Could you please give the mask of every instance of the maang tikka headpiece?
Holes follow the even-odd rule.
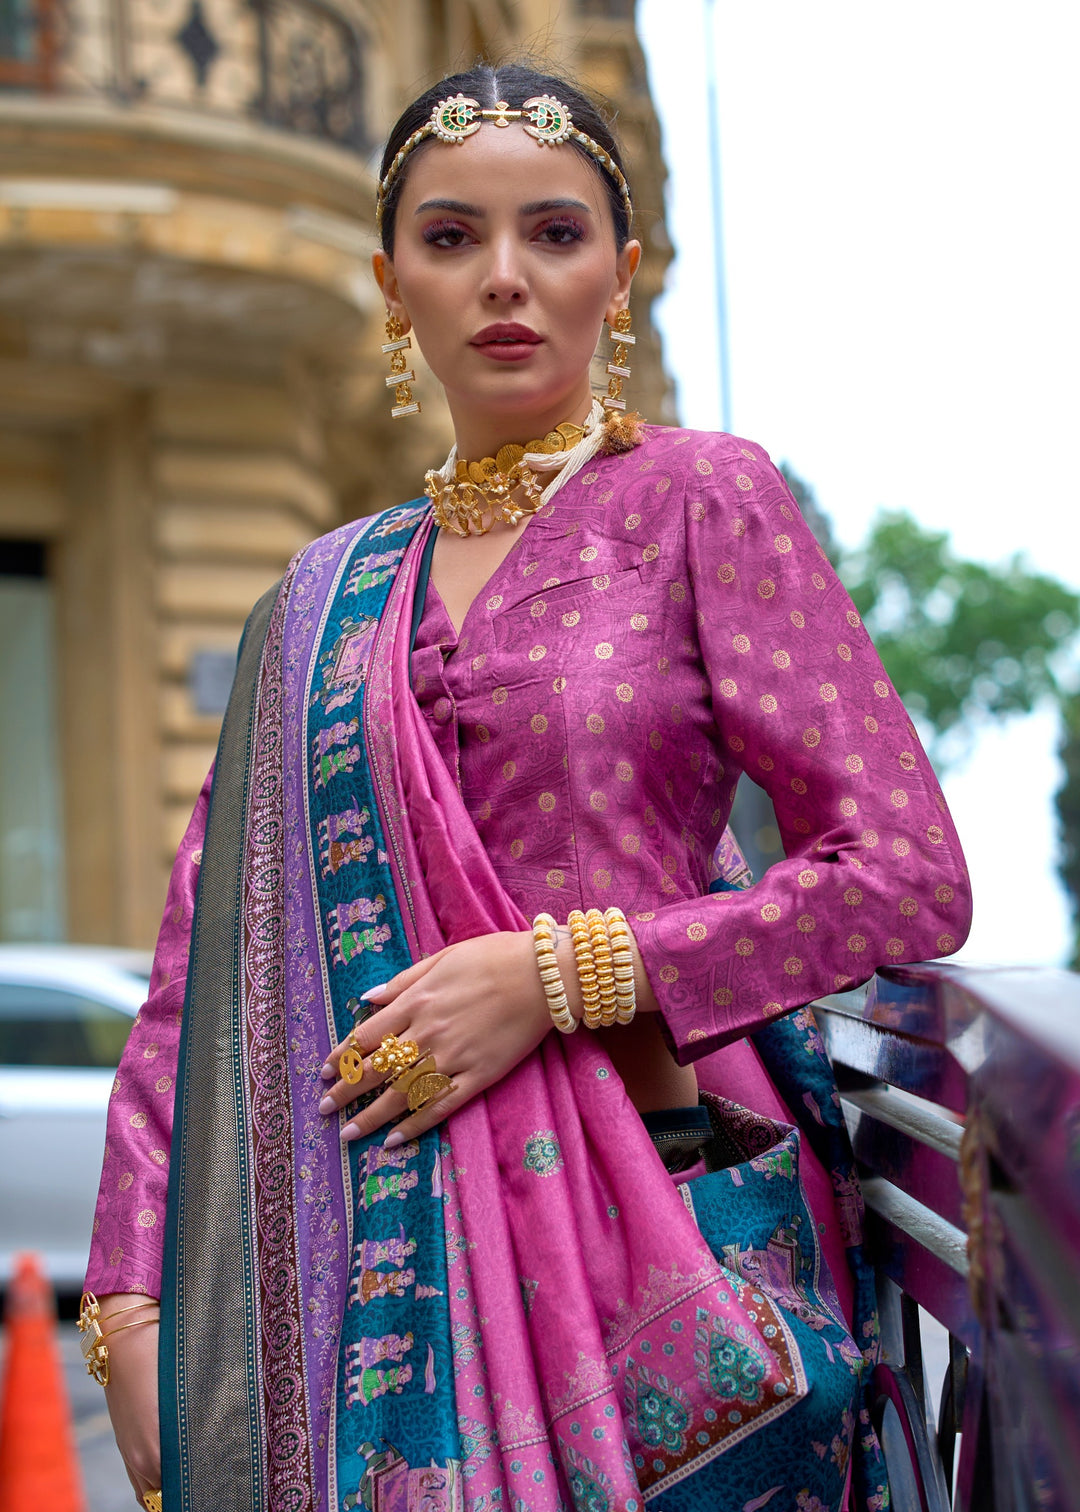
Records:
[[[570,110],[552,95],[542,95],[526,100],[521,109],[512,109],[502,100],[492,108],[482,108],[477,100],[459,93],[437,103],[427,121],[404,142],[378,186],[375,224],[380,231],[385,202],[392,186],[410,154],[431,135],[448,144],[460,145],[487,121],[503,129],[514,121],[528,121],[523,129],[542,146],[556,146],[573,140],[595,159],[613,181],[621,194],[626,211],[628,226],[632,223],[633,211],[627,180],[611,155],[593,139],[574,126]]]

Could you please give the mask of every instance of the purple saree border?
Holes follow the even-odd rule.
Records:
[[[322,1066],[336,1038],[321,924],[316,911],[316,880],[307,804],[307,697],[327,615],[342,574],[358,541],[367,533],[375,516],[345,526],[307,547],[299,561],[288,600],[282,646],[284,880],[288,927],[284,945],[286,1010],[288,1018],[296,1189],[306,1188],[306,1199],[297,1201],[296,1235],[307,1369],[304,1385],[313,1433],[314,1505],[326,1509],[337,1505],[334,1464],[336,1385],[340,1322],[344,1306],[351,1241],[350,1185],[347,1152],[337,1138],[337,1130],[318,1110]]]
[[[286,1013],[282,959],[285,912],[283,839],[282,714],[282,641],[289,594],[299,563],[294,561],[286,575],[273,610],[257,681],[254,759],[244,837],[243,952],[241,1033],[249,1123],[250,1153],[249,1181],[255,1222],[259,1379],[265,1426],[262,1448],[268,1506],[300,1512],[312,1507],[314,1474],[310,1408],[303,1385],[308,1376],[300,1256],[300,1215],[291,1178],[296,1166],[293,1118],[296,1100],[289,1078],[289,1046],[283,1023]]]

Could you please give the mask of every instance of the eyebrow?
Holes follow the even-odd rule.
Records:
[[[415,214],[419,215],[433,211],[443,211],[473,218],[484,218],[486,213],[482,208],[468,203],[446,198],[427,199],[417,207]],[[524,216],[532,216],[558,210],[574,210],[589,215],[593,214],[590,208],[585,202],[571,198],[557,198],[527,203],[519,207],[519,213]]]

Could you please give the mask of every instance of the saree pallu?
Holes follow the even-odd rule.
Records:
[[[778,1508],[830,1512],[844,1504],[853,1446],[876,1449],[857,1395],[872,1337],[851,1340],[802,1186],[803,1131],[725,1104],[742,1160],[680,1191],[665,1171],[596,1034],[551,1035],[510,1074],[422,1138],[387,1152],[385,1131],[342,1147],[336,1119],[318,1115],[323,1061],[355,1020],[363,991],[450,942],[528,925],[503,888],[410,693],[409,656],[417,569],[430,524],[426,503],[352,524],[308,548],[250,619],[219,750],[202,864],[185,1004],[171,1161],[162,1310],[161,1409],[166,1512],[284,1512],[364,1506],[372,1512],[563,1512]],[[771,1023],[759,1052],[828,1139],[838,1135],[828,1073],[810,1024]],[[867,1507],[888,1505],[883,1475],[871,1476]],[[811,1060],[822,1086],[809,1094],[800,1063]]]

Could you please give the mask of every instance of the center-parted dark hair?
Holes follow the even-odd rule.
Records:
[[[380,167],[380,182],[406,140],[428,120],[436,103],[459,92],[478,101],[482,108],[490,108],[501,102],[519,110],[527,99],[549,93],[569,108],[575,127],[603,147],[626,176],[620,148],[610,125],[596,104],[566,80],[517,63],[498,66],[482,63],[465,72],[447,76],[420,95],[402,113],[390,133]],[[614,180],[587,151],[571,139],[561,150],[571,146],[593,168],[605,186],[612,213],[617,251],[621,251],[629,236],[629,224],[623,196]],[[382,245],[388,256],[393,256],[397,208],[410,165],[408,159],[391,186],[382,210]],[[423,142],[417,151],[427,150],[430,142]]]

